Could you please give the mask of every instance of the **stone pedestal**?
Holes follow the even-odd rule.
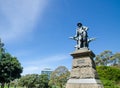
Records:
[[[96,71],[96,67],[94,62],[93,59],[95,57],[94,53],[87,48],[83,48],[79,50],[77,50],[71,54],[73,57],[72,69],[70,75],[70,79],[67,81],[66,88],[104,88],[99,79],[98,75]]]

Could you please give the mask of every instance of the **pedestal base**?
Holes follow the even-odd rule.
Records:
[[[102,85],[100,80],[98,79],[69,79],[66,85],[66,88],[104,88],[103,85]]]
[[[70,79],[67,81],[66,88],[104,88],[100,80],[99,79],[96,69],[95,63],[93,59],[95,56],[95,55],[92,51],[87,48],[83,48],[79,50],[74,51],[72,54],[71,54],[73,58],[72,69],[70,73]]]

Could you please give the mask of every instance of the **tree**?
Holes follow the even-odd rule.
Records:
[[[111,60],[113,61],[113,66],[120,66],[120,53],[116,53],[112,56]]]
[[[51,85],[60,86],[58,87],[63,88],[66,83],[68,78],[70,74],[70,73],[66,67],[64,66],[59,66],[59,67],[54,70],[56,71],[53,71],[50,77],[50,80],[49,85],[50,85],[53,86]]]
[[[120,88],[120,87],[118,87],[120,82],[120,69],[117,68],[112,66],[97,66],[97,71],[100,78],[104,86],[104,88],[116,88]]]
[[[1,38],[0,41],[0,83],[2,83],[1,86],[1,88],[4,88],[4,82],[2,82],[6,80],[2,78],[3,74],[2,73],[3,71],[1,66],[1,62],[2,58],[5,58],[4,53],[5,55],[4,46],[3,48],[4,44],[4,43],[1,42]],[[5,75],[5,74],[4,73],[4,75]]]
[[[24,76],[22,76],[19,80],[19,85],[23,87],[26,86],[28,88],[49,88],[48,83],[49,82],[48,75],[42,74],[43,75],[33,74],[28,74]]]
[[[96,56],[95,61],[96,65],[98,66],[102,65],[107,66],[120,66],[120,53],[117,53],[113,54],[112,51],[108,50],[105,51]]]
[[[4,84],[4,83],[8,83],[13,80],[17,78],[20,78],[22,76],[20,74],[22,73],[22,69],[23,69],[21,66],[21,65],[17,59],[16,57],[12,57],[9,53],[6,53],[4,54],[5,58],[2,58],[0,61],[0,72],[1,70],[0,75],[0,80],[1,78],[0,82]],[[9,88],[9,85],[8,86]]]
[[[112,51],[108,50],[103,51],[105,52],[100,53],[100,55],[97,55],[95,59],[95,61],[96,65],[100,66],[101,65],[105,65],[106,66],[111,64],[112,62],[111,63],[112,60],[111,59],[113,55]]]
[[[4,47],[3,49],[4,44],[1,43],[1,40],[0,42],[0,83],[2,83],[1,88],[4,88],[4,83],[8,83],[9,84],[10,82],[10,81],[20,77],[21,75],[19,74],[21,74],[23,69],[21,65],[17,59],[17,58],[12,56],[8,53],[6,53]],[[9,88],[9,86],[8,84],[8,88]]]
[[[23,87],[26,86],[27,88],[31,88],[35,87],[38,76],[38,74],[28,74],[26,75],[21,77],[19,81],[19,85]]]
[[[16,79],[10,82],[10,86],[16,88],[18,85],[19,79]]]
[[[39,74],[38,83],[37,81],[38,87],[39,88],[49,88],[49,84],[48,86],[49,80],[48,75],[44,74],[40,75]]]

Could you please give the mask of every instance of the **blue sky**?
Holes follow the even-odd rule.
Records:
[[[84,26],[90,27],[89,28],[88,33],[89,37],[94,37],[98,38],[94,41],[90,43],[90,50],[92,50],[95,54],[99,54],[101,52],[105,50],[110,50],[114,52],[112,53],[120,52],[120,39],[119,41],[120,35],[120,1],[118,0],[0,0],[0,36],[5,45],[6,52],[8,52],[17,57],[20,62],[24,68],[23,74],[40,73],[43,68],[48,67],[52,69],[54,69],[53,70],[59,66],[65,66],[69,69],[71,69],[72,59],[70,55],[70,53],[74,51],[74,45],[77,43],[74,41],[69,39],[70,36],[74,36],[75,34],[76,29],[76,25],[78,22],[82,22]]]

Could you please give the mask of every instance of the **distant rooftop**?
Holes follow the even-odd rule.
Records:
[[[45,68],[41,71],[51,71],[53,70],[49,68]]]

